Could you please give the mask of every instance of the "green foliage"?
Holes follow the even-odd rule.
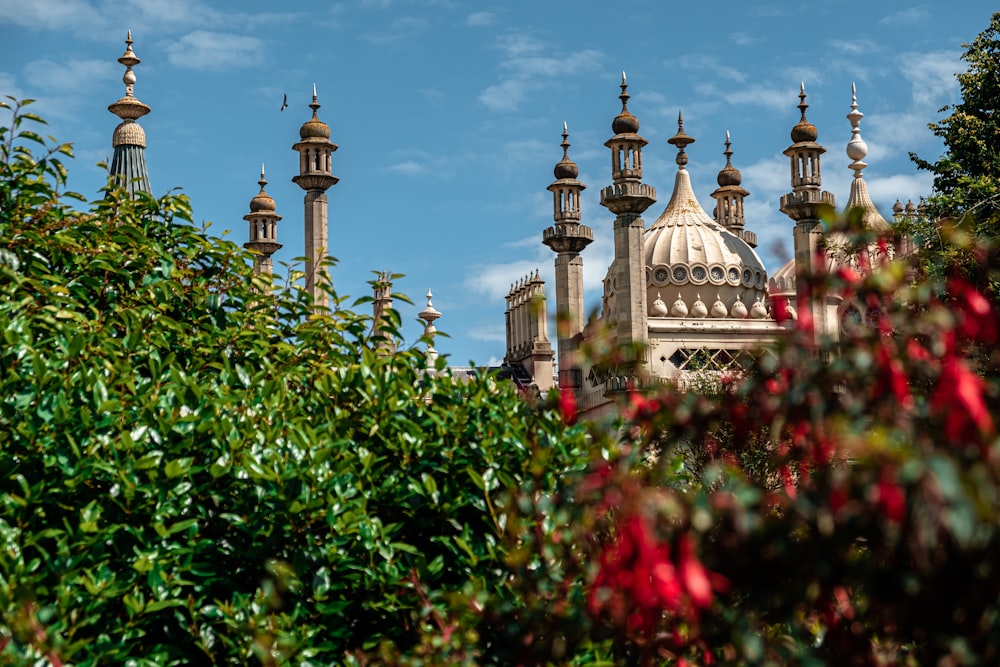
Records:
[[[933,220],[946,219],[943,229],[928,228],[925,224],[918,224],[915,231],[923,236],[924,259],[932,271],[960,273],[1000,303],[1000,276],[994,271],[1000,249],[1000,130],[1000,12],[992,14],[989,26],[970,43],[963,45],[966,49],[962,57],[968,65],[967,71],[957,74],[962,100],[941,110],[951,113],[939,122],[928,124],[933,133],[944,141],[946,153],[934,163],[910,154],[917,166],[934,174],[934,194],[927,201],[927,212]],[[969,236],[993,242],[985,250],[990,257],[989,262],[970,254],[968,240]]]
[[[85,213],[72,209],[59,194],[66,170],[56,157],[71,154],[66,144],[52,148],[21,125],[34,119],[14,103],[12,128],[0,128],[0,333],[0,664],[48,663],[159,665],[202,664],[334,664],[383,646],[427,660],[492,651],[472,627],[443,642],[432,619],[450,615],[454,596],[475,588],[498,600],[512,597],[505,567],[511,544],[497,502],[504,490],[530,482],[538,494],[551,493],[562,471],[581,466],[586,446],[583,431],[567,431],[555,413],[531,406],[489,377],[458,381],[414,349],[386,355],[373,350],[370,320],[342,307],[312,316],[308,297],[298,291],[277,291],[253,276],[244,253],[190,225],[190,203],[178,194],[130,200],[113,187]],[[398,318],[387,318],[377,336],[397,335]],[[24,142],[44,147],[37,158]]]

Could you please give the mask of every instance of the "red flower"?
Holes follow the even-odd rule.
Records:
[[[577,407],[575,393],[571,388],[561,388],[559,391],[559,400],[560,410],[563,421],[567,424],[571,424],[575,423],[577,415]]]

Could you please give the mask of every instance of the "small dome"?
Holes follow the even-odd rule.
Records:
[[[737,294],[737,299],[732,308],[731,315],[733,318],[743,319],[747,317],[748,311],[745,304],[743,302],[741,297]]]
[[[692,306],[690,313],[693,317],[699,318],[703,318],[707,316],[709,311],[706,305],[701,299],[700,295],[697,295],[696,301]]]
[[[818,137],[818,130],[814,125],[804,118],[792,128],[790,135],[794,143],[806,142],[807,143],[816,141]]]
[[[718,173],[717,180],[718,185],[722,187],[729,186],[738,186],[741,184],[742,178],[741,172],[730,164],[728,162],[727,165]]]
[[[669,311],[665,303],[658,292],[656,299],[653,302],[650,309],[650,315],[657,317],[664,317],[668,315]]]
[[[801,113],[801,117],[799,121],[791,130],[791,138],[794,143],[807,142],[815,142],[818,137],[818,131],[816,127],[806,119],[806,110],[809,106],[806,102],[806,94],[804,88],[804,84],[800,84],[800,103],[798,107]]]
[[[758,299],[753,305],[751,309],[750,314],[751,318],[756,319],[764,319],[768,316],[767,309],[764,304],[762,299]]]
[[[680,294],[678,294],[678,297],[671,307],[670,314],[675,317],[686,317],[688,313],[688,309]]]
[[[638,119],[626,109],[623,109],[622,113],[615,117],[612,123],[612,129],[615,134],[622,134],[637,133],[640,126]]]
[[[578,165],[567,157],[565,157],[554,167],[554,175],[556,179],[575,179],[579,173]]]
[[[711,317],[716,318],[724,318],[728,317],[728,310],[718,294],[717,298],[712,307],[710,313]]]
[[[276,206],[275,201],[263,190],[251,200],[249,208],[251,212],[255,213],[262,212],[272,212],[276,210]]]
[[[300,127],[300,137],[303,139],[316,138],[329,139],[331,134],[329,126],[321,120],[315,115]]]

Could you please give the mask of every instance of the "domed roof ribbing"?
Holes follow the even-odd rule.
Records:
[[[815,142],[818,137],[818,131],[816,127],[806,119],[806,110],[809,105],[805,102],[806,98],[806,94],[804,90],[804,83],[800,83],[800,103],[798,106],[801,112],[801,118],[797,124],[791,129],[791,138],[794,143],[804,143]]]
[[[313,116],[300,127],[300,137],[303,139],[316,138],[329,139],[331,135],[330,127],[318,118],[317,112],[321,105],[317,102],[317,96],[315,83],[313,89],[312,101],[309,105],[313,112]]]
[[[568,149],[571,145],[568,141],[568,127],[564,121],[563,135],[562,133],[563,141],[560,146],[564,149],[564,154],[561,160],[556,165],[554,169],[554,175],[556,179],[574,179],[578,176],[579,172],[578,166],[568,157]]]
[[[684,147],[695,140],[684,133],[681,118],[678,133],[668,141],[680,148],[677,160],[679,166],[671,199],[663,212],[646,232],[645,247],[645,264],[650,267],[682,265],[689,267],[700,264],[706,272],[709,267],[722,267],[727,273],[731,267],[737,270],[736,278],[730,282],[735,285],[743,282],[743,269],[753,271],[753,279],[747,282],[756,284],[757,272],[764,273],[763,264],[752,248],[739,238],[715,222],[701,207],[692,188],[689,174],[685,167],[687,160]],[[689,275],[686,280],[680,277],[686,273],[679,272],[672,280],[676,282],[703,282],[699,276]]]
[[[622,92],[619,97],[622,102],[622,111],[615,118],[612,123],[612,129],[615,134],[633,134],[638,132],[640,125],[638,119],[628,110],[627,103],[630,96],[627,92],[627,84],[625,72],[623,70],[622,75],[622,80],[620,85]]]

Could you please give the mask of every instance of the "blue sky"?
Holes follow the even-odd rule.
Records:
[[[667,204],[675,172],[674,149],[666,144],[683,109],[686,131],[698,140],[688,151],[694,187],[703,207],[710,212],[727,129],[731,132],[735,163],[749,192],[746,227],[758,233],[760,254],[770,273],[778,269],[790,251],[792,223],[777,210],[778,197],[790,189],[786,149],[797,112],[799,82],[805,81],[811,119],[828,151],[823,157],[824,188],[846,202],[851,175],[844,149],[850,135],[851,82],[857,83],[870,191],[887,218],[893,201],[928,194],[931,179],[911,166],[908,151],[936,159],[942,147],[925,125],[940,118],[939,108],[956,100],[961,48],[988,25],[992,3],[802,2],[545,1],[465,2],[454,0],[255,1],[165,0],[0,0],[0,93],[38,99],[34,109],[49,121],[49,133],[76,146],[70,187],[94,199],[106,175],[94,165],[111,156],[111,134],[118,121],[105,108],[124,93],[120,57],[129,28],[139,57],[135,95],[153,109],[141,122],[148,138],[147,157],[154,194],[180,187],[193,201],[196,219],[241,245],[248,237],[244,220],[263,161],[281,220],[276,265],[303,254],[302,191],[289,180],[298,170],[294,144],[315,84],[335,143],[334,172],[342,180],[328,192],[334,288],[352,297],[371,294],[366,283],[377,269],[406,274],[395,286],[414,300],[414,307],[399,303],[411,341],[421,333],[415,321],[429,287],[443,316],[437,327],[451,336],[435,346],[455,364],[495,362],[504,355],[504,296],[511,283],[538,267],[552,296],[553,253],[540,244],[542,230],[552,223],[551,184],[565,120],[584,191],[583,218],[597,239],[583,254],[587,310],[600,304],[599,286],[612,257],[612,216],[598,204],[600,188],[611,182],[608,149],[622,70],[628,72],[630,107],[643,124],[645,181],[658,189],[658,201],[645,216],[650,223]],[[278,112],[285,93],[290,107]]]

